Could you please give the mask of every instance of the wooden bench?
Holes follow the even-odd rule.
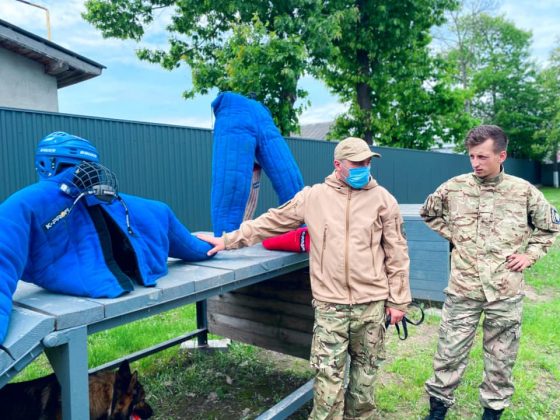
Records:
[[[213,259],[203,262],[187,264],[179,261],[170,261],[169,274],[159,280],[157,286],[152,288],[138,287],[131,293],[117,299],[102,299],[82,298],[50,293],[41,288],[21,281],[14,297],[14,306],[8,335],[0,351],[0,387],[4,385],[40,354],[45,351],[62,387],[63,419],[83,420],[89,417],[87,335],[121,325],[184,305],[197,302],[198,329],[182,337],[182,341],[196,336],[205,340],[206,331],[205,300],[210,297],[243,287],[308,266],[308,255],[267,251],[260,245],[243,249],[221,253]],[[132,357],[133,360],[145,356],[146,351]],[[164,343],[167,347],[181,341],[176,340],[172,343]]]
[[[100,299],[82,298],[50,293],[36,286],[20,282],[14,298],[14,306],[8,335],[0,351],[0,387],[4,386],[19,372],[44,351],[49,359],[62,387],[63,419],[88,419],[89,407],[88,397],[87,335],[108,329],[191,303],[197,302],[197,329],[180,337],[126,357],[131,361],[195,337],[203,344],[209,331],[235,339],[301,357],[308,355],[312,329],[313,313],[310,306],[311,295],[305,270],[308,266],[308,255],[265,250],[260,244],[244,249],[222,253],[208,261],[188,264],[178,261],[170,261],[168,275],[160,279],[156,287],[150,288],[139,287],[129,294],[115,299]],[[442,301],[449,269],[449,244],[426,226],[418,215],[419,205],[401,205],[407,234],[411,260],[411,287],[415,298]],[[308,383],[261,418],[285,418],[279,407],[289,414],[310,398],[311,383]],[[210,304],[210,328],[206,316],[206,299],[213,298]],[[92,371],[116,366],[120,359],[97,368]],[[220,308],[226,300],[230,306],[227,312]],[[283,276],[297,270],[298,276]],[[260,295],[256,299],[251,295],[256,289]],[[249,287],[270,279],[261,286]],[[264,341],[254,337],[264,337]]]

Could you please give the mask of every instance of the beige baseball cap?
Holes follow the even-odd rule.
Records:
[[[334,159],[339,160],[348,160],[354,162],[359,162],[367,159],[371,157],[381,157],[380,154],[372,151],[366,141],[360,138],[354,137],[348,137],[338,143],[334,151]]]

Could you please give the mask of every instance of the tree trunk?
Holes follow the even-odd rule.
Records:
[[[372,88],[365,82],[359,82],[356,87],[357,99],[357,103],[359,107],[364,113],[365,117],[363,122],[364,126],[364,139],[369,145],[374,144],[372,139],[373,135],[371,127],[372,101]],[[369,72],[369,63],[367,50],[358,50],[357,55],[360,71],[362,76],[367,77]]]
[[[283,109],[283,104],[287,103],[290,110],[293,110],[297,97],[295,90],[283,90],[280,96],[281,104],[280,109]],[[286,137],[290,136],[292,130],[290,129],[292,125],[290,119],[290,115],[283,115],[281,111],[279,118],[279,122],[278,127],[282,135],[282,136]]]

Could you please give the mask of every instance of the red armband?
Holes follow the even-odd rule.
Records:
[[[303,227],[272,238],[265,239],[262,243],[265,248],[269,250],[275,250],[295,252],[308,252],[310,247],[310,239],[307,227]]]

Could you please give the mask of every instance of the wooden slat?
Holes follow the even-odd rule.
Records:
[[[169,273],[164,277],[158,280],[157,287],[162,290],[162,297],[164,301],[181,298],[197,291],[203,290],[217,284],[226,284],[234,280],[234,273],[230,270],[218,269],[194,265],[178,261],[169,264]]]
[[[264,325],[255,321],[229,317],[219,314],[213,313],[209,315],[209,330],[213,333],[235,339],[246,343],[300,357],[308,358],[312,335],[296,331],[292,331],[272,326]]]
[[[58,330],[89,324],[104,319],[104,310],[103,305],[92,301],[86,298],[75,297],[67,295],[57,294],[49,292],[37,286],[20,281],[13,299],[20,306],[55,317],[55,329]]]
[[[311,294],[301,291],[304,297],[300,298],[307,304],[298,304],[293,293],[294,300],[289,300],[285,295],[284,299],[274,299],[275,295],[269,295],[269,299],[256,293],[252,294],[247,294],[240,292],[234,292],[228,293],[214,297],[209,300],[209,306],[211,301],[233,305],[245,306],[249,308],[258,309],[265,307],[267,311],[271,311],[281,313],[287,313],[294,316],[313,319],[314,312],[311,303]]]
[[[273,301],[267,300],[260,300],[261,304],[258,308],[254,303],[252,307],[245,304],[245,297],[239,296],[228,302],[217,298],[213,298],[208,301],[209,314],[218,314],[235,318],[249,320],[256,320],[263,325],[274,326],[288,330],[299,331],[309,333],[312,331],[313,323],[313,311],[311,306],[307,307],[306,316],[299,315],[297,316],[290,314],[290,306],[299,306],[286,304],[282,307],[279,305],[274,305],[276,309],[270,308]]]
[[[162,300],[162,293],[159,288],[134,285],[135,289],[131,292],[116,298],[87,298],[88,301],[101,305],[104,311],[104,318],[110,318],[143,309],[147,307],[152,306],[158,303]]]
[[[209,299],[208,303],[209,311],[209,328],[211,332],[231,338],[236,340],[299,357],[308,358],[312,333],[314,312],[311,303],[312,299],[307,268],[295,272]]]
[[[224,251],[218,254],[215,258],[202,262],[192,263],[195,265],[234,271],[235,280],[239,280],[252,277],[284,267],[302,261],[306,261],[308,257],[307,253],[298,254],[286,252],[274,251],[268,251],[259,244],[254,246],[233,251]]]
[[[55,322],[53,317],[39,313],[15,305],[11,314],[9,330],[2,346],[6,350],[0,352],[0,372],[4,372],[7,368],[23,356],[29,351],[38,345],[45,336],[54,330],[54,326]]]
[[[2,376],[6,371],[9,367],[15,363],[15,360],[11,357],[9,353],[2,349],[0,349],[0,376]]]

